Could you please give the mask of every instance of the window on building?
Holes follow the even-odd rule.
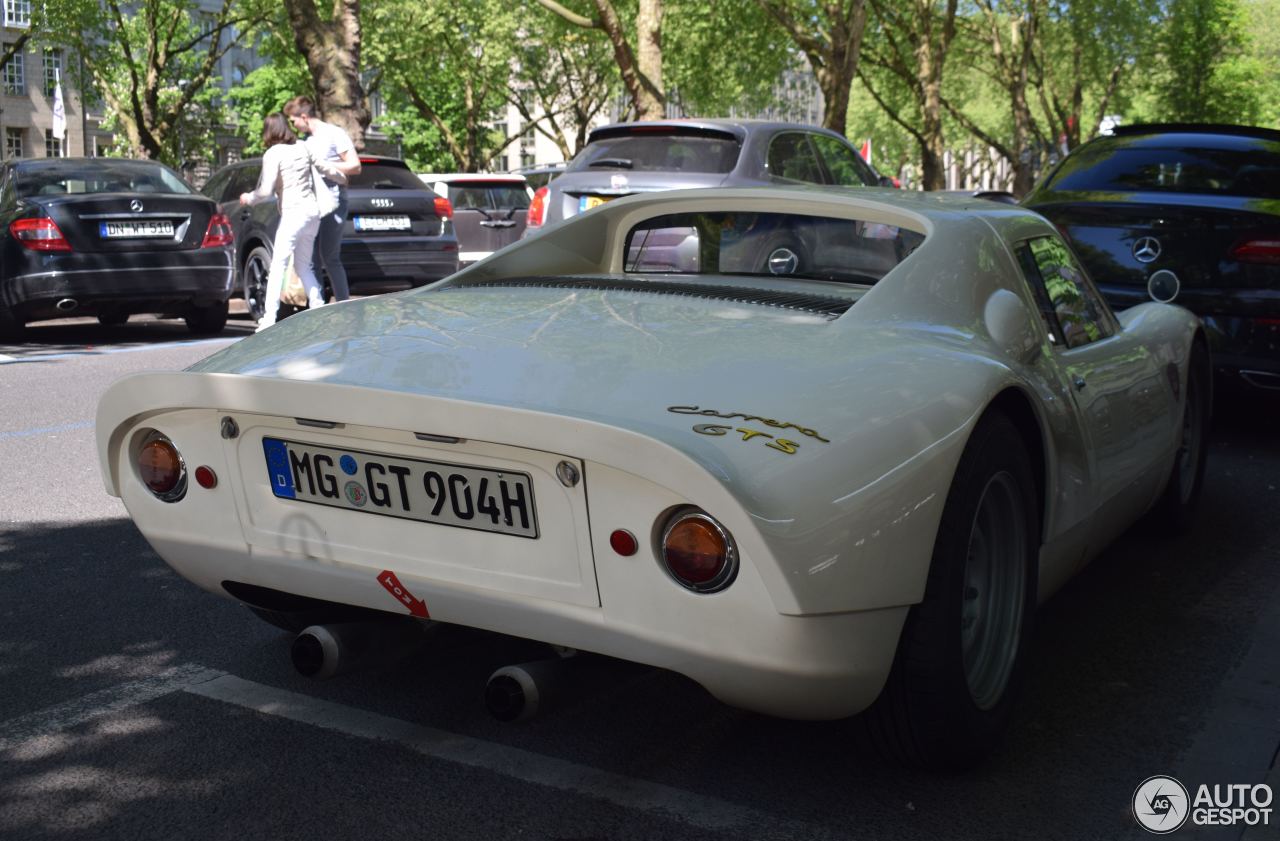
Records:
[[[63,157],[63,142],[60,138],[55,137],[51,129],[45,130],[45,153],[46,157]]]
[[[26,28],[30,26],[32,7],[32,0],[4,0],[4,25],[8,27]]]
[[[26,93],[25,78],[25,55],[20,52],[12,57],[10,61],[4,65],[2,76],[3,89],[4,93],[12,95],[21,95]]]
[[[536,144],[535,131],[532,124],[527,124],[520,136],[519,147],[520,145],[520,167],[533,166],[536,162]]]
[[[60,79],[63,67],[62,53],[58,50],[46,49],[43,54],[44,92],[47,97],[53,97],[56,85]]]
[[[25,157],[24,142],[24,133],[23,129],[10,127],[5,129],[5,155],[6,159],[17,159]]]

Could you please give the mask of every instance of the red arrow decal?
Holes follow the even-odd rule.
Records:
[[[430,618],[425,602],[414,597],[399,581],[392,571],[383,570],[378,577],[379,583],[400,602],[406,606],[411,614],[423,618]]]

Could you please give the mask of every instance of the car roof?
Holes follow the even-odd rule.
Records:
[[[760,132],[766,133],[790,130],[815,132],[843,138],[839,133],[821,126],[810,124],[754,119],[718,118],[689,118],[651,121],[612,123],[593,130],[588,137],[589,143],[603,138],[650,131],[685,130],[730,133],[742,140],[749,134]]]
[[[1110,134],[1119,137],[1159,134],[1175,134],[1218,135],[1246,137],[1280,141],[1280,130],[1261,127],[1223,124],[1164,123],[1117,125]]]
[[[35,158],[17,159],[10,162],[13,167],[23,170],[82,170],[86,165],[104,168],[118,169],[122,167],[153,168],[169,169],[163,163],[154,160],[134,158],[112,157],[58,157],[56,158]]]

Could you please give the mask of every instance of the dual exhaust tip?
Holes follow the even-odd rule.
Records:
[[[389,665],[410,655],[425,645],[433,634],[436,623],[409,618],[382,619],[312,625],[304,629],[291,644],[290,657],[295,669],[304,676],[316,679],[326,679],[358,669]],[[573,659],[570,652],[558,657],[499,668],[487,679],[483,697],[486,708],[495,719],[505,722],[526,720],[547,709],[564,694],[565,678]]]

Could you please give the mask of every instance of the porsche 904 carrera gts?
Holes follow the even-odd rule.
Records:
[[[800,720],[858,717],[878,746],[912,764],[961,767],[988,752],[1007,721],[1026,657],[1034,608],[1145,513],[1177,528],[1188,524],[1201,489],[1211,397],[1210,365],[1201,323],[1187,310],[1151,301],[1113,315],[1055,229],[1036,213],[979,199],[823,189],[707,189],[619,199],[552,227],[428,288],[305,312],[216,353],[184,372],[135,375],[115,383],[102,398],[96,423],[103,476],[160,556],[201,588],[242,600],[272,622],[296,629],[343,608],[460,624],[675,670],[737,707]]]

